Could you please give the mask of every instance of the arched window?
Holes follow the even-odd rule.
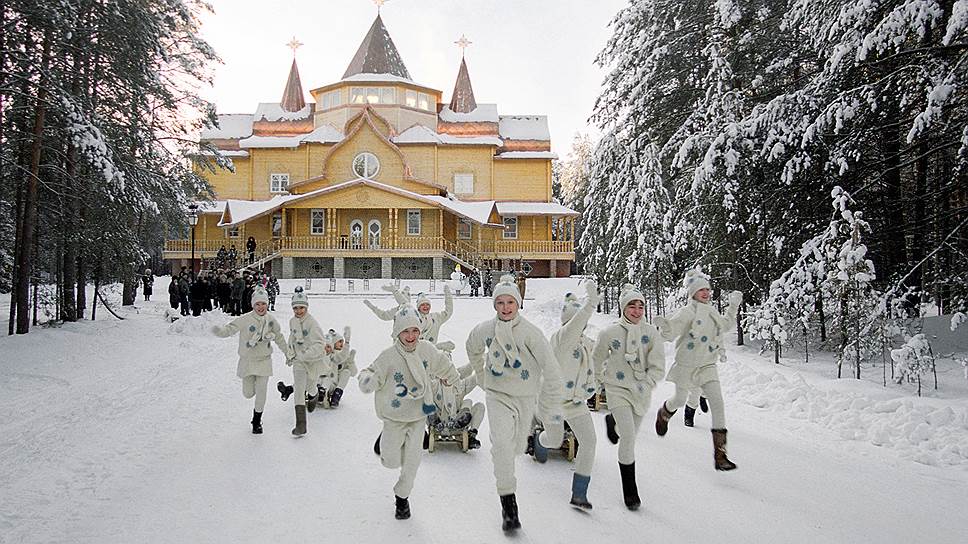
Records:
[[[361,178],[370,179],[374,177],[379,171],[380,165],[378,159],[374,154],[367,152],[361,152],[353,160],[352,168],[355,174]]]
[[[368,245],[369,249],[380,249],[380,242],[382,226],[379,220],[374,219],[369,222],[368,227]]]

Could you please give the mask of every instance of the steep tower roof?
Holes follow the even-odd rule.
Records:
[[[477,107],[465,59],[462,56],[462,59],[450,104],[450,110],[459,113],[468,113],[476,109]]]
[[[381,16],[378,14],[346,70],[342,79],[346,79],[357,74],[391,74],[408,80],[412,79],[395,45],[383,23]]]
[[[296,61],[294,57],[280,106],[284,110],[290,112],[296,112],[302,110],[306,104]]]

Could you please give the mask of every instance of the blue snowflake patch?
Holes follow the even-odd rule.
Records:
[[[522,380],[528,380],[530,376],[529,370],[525,369],[521,371],[521,376]]]
[[[522,365],[521,361],[516,359],[513,364],[512,366],[516,369],[521,367]]]
[[[620,371],[619,371],[617,372],[616,373],[616,378],[619,380],[623,380],[625,379],[625,375],[624,372]]]
[[[582,354],[580,349],[575,349],[573,353],[573,357],[576,359],[580,359]]]
[[[393,399],[391,402],[391,406],[394,408],[398,408],[401,406],[401,402],[397,399]]]
[[[395,371],[393,378],[395,382],[399,384],[403,382],[404,378],[403,374],[401,372],[397,371],[396,373]]]
[[[687,345],[687,349],[691,350],[694,349],[695,345],[694,342],[689,342]]]
[[[570,389],[574,388],[574,381],[570,381],[566,382],[566,388]]]
[[[613,339],[611,343],[611,347],[614,349],[619,349],[621,346],[621,341],[617,339]]]
[[[647,344],[650,340],[649,336],[647,335],[643,335],[641,338],[642,345],[643,344]]]

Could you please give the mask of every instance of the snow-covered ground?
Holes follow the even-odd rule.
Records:
[[[397,473],[383,468],[370,448],[381,427],[370,397],[361,394],[352,380],[340,409],[310,413],[308,436],[292,440],[293,408],[270,390],[262,436],[250,434],[251,401],[242,398],[236,369],[236,342],[209,335],[211,325],[229,321],[221,312],[165,323],[167,278],[158,278],[152,301],[124,311],[122,322],[99,310],[97,319],[0,339],[0,542],[245,542],[286,541],[475,543],[501,541],[500,507],[494,487],[485,420],[482,449],[463,454],[450,447],[425,456],[411,498],[412,520],[394,520],[392,486]],[[964,396],[917,399],[900,388],[833,380],[790,364],[779,365],[747,348],[735,348],[721,370],[729,420],[730,456],[740,467],[730,474],[713,471],[708,415],[698,415],[695,429],[684,428],[678,413],[667,436],[659,440],[647,419],[637,440],[638,482],[645,507],[637,512],[627,512],[622,501],[615,448],[604,439],[602,414],[593,414],[600,438],[589,495],[596,508],[587,514],[568,507],[572,465],[557,457],[542,466],[523,456],[518,459],[518,498],[524,530],[515,540],[540,542],[635,541],[693,542],[965,542],[968,538],[964,509],[968,488],[968,410]],[[393,303],[374,281],[368,293],[328,293],[328,282],[310,287],[311,311],[325,327],[351,326],[361,368],[389,343],[390,324],[377,320],[360,302],[365,295],[384,307]],[[557,322],[559,296],[576,288],[576,280],[531,280],[524,314],[550,333]],[[457,342],[456,362],[464,361],[463,341],[473,324],[493,314],[488,300],[462,297],[442,333]],[[283,322],[290,317],[288,294],[298,282],[285,282],[275,315]],[[292,379],[277,351],[274,379]],[[673,392],[670,384],[662,384],[654,396],[653,407]],[[595,316],[593,328],[608,322],[609,316]],[[413,282],[412,290],[428,290],[427,282]]]

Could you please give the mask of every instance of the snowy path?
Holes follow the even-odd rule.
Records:
[[[270,391],[262,437],[249,434],[250,401],[243,400],[235,373],[235,341],[216,339],[205,332],[214,321],[227,321],[218,313],[176,326],[174,335],[160,317],[164,297],[158,297],[124,322],[107,318],[0,340],[0,487],[0,542],[210,542],[321,541],[494,542],[503,539],[485,428],[483,449],[465,455],[450,447],[424,457],[411,501],[414,517],[403,522],[392,519],[394,471],[382,468],[370,449],[380,427],[370,398],[351,385],[339,410],[311,413],[307,438],[292,440],[293,409]],[[556,458],[541,466],[522,456],[518,462],[519,502],[524,530],[514,541],[581,542],[594,538],[644,542],[966,542],[968,535],[964,514],[968,475],[964,465],[927,466],[863,441],[844,440],[835,428],[776,409],[762,409],[736,397],[746,388],[734,371],[726,388],[731,456],[740,469],[727,475],[713,471],[708,415],[698,416],[696,429],[685,429],[677,413],[668,436],[660,440],[645,421],[637,446],[642,511],[629,513],[622,503],[615,448],[604,439],[602,414],[593,415],[600,432],[599,450],[588,496],[596,507],[589,515],[568,508],[572,464]],[[312,299],[312,311],[324,326],[352,325],[361,368],[388,343],[389,324],[377,321],[358,300]],[[487,300],[457,300],[457,313],[442,331],[457,340],[490,310]],[[553,322],[546,305],[530,303],[526,313],[543,325]],[[291,375],[277,354],[275,379],[291,380]],[[277,318],[289,319],[287,299],[279,299]],[[658,390],[653,405],[672,392],[668,383]]]

